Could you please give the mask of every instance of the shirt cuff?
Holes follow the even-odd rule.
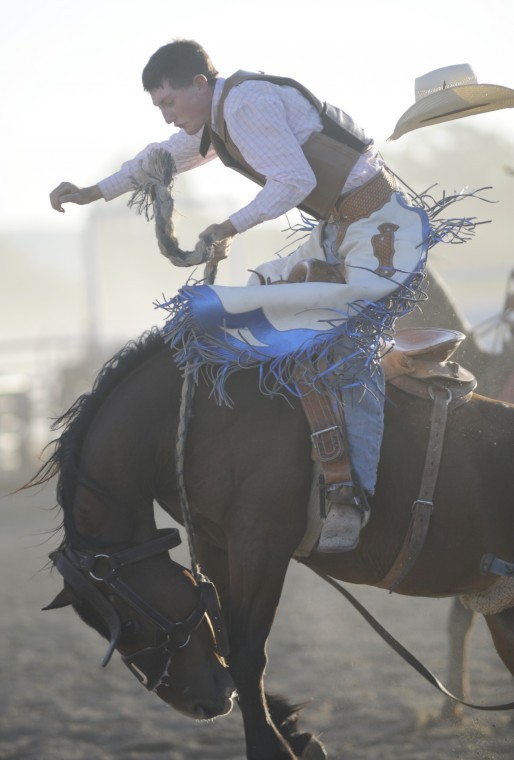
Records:
[[[134,190],[133,184],[130,178],[122,175],[118,172],[98,182],[97,185],[106,201],[109,201],[123,194]]]

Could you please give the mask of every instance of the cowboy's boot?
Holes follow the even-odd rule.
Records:
[[[327,487],[327,496],[329,507],[322,529],[316,550],[321,553],[335,553],[352,551],[358,546],[361,528],[366,524],[369,518],[369,508],[367,504],[363,505],[357,496],[352,483],[342,483]]]

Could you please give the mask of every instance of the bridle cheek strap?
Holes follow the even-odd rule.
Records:
[[[116,575],[119,568],[161,553],[179,545],[181,540],[177,529],[159,529],[157,538],[145,543],[109,555],[100,553],[96,554],[75,550],[67,546],[50,554],[50,559],[80,600],[87,601],[103,619],[109,631],[109,645],[101,663],[103,668],[107,666],[119,641],[122,631],[122,625],[118,612],[97,587],[96,582],[102,582],[111,587],[114,580],[123,583]],[[95,567],[99,559],[108,561],[109,571],[105,577],[95,576]],[[159,614],[129,589],[134,598],[149,610],[159,616]],[[90,577],[83,575],[86,571]],[[126,599],[130,605],[131,600]],[[171,622],[162,618],[167,623]]]
[[[52,553],[50,557],[66,582],[80,599],[88,602],[101,616],[109,630],[109,646],[101,662],[102,667],[106,667],[114,653],[122,632],[121,620],[116,610],[93,583],[69,560],[64,551],[57,551]]]
[[[175,654],[189,643],[192,632],[196,630],[207,614],[210,621],[219,655],[225,658],[228,654],[228,642],[216,588],[209,580],[203,577],[197,579],[199,601],[192,613],[183,621],[175,622],[166,617],[140,597],[117,573],[120,568],[166,551],[180,543],[180,535],[176,529],[159,530],[159,536],[152,541],[111,554],[93,554],[66,547],[52,554],[51,559],[68,584],[79,598],[88,602],[103,619],[109,631],[109,645],[102,661],[103,668],[108,664],[121,636],[122,626],[118,612],[97,587],[98,582],[104,584],[131,607],[166,634],[166,640],[157,646],[145,648],[129,655],[122,656],[122,661],[148,690],[154,690],[166,675],[170,661]],[[101,574],[97,567],[100,560],[107,565],[105,574]]]

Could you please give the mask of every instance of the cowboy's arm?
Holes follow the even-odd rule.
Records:
[[[119,170],[110,176],[87,188],[80,188],[68,182],[63,182],[50,193],[50,200],[52,207],[58,211],[64,211],[61,204],[69,202],[84,205],[103,198],[108,201],[134,190],[134,184],[144,181],[148,167],[149,156],[155,148],[161,148],[172,154],[177,174],[194,168],[217,157],[212,148],[205,157],[201,156],[199,149],[201,134],[190,136],[181,130],[172,135],[169,139],[160,143],[151,143],[133,158],[123,163]]]
[[[103,197],[100,189],[97,185],[81,188],[69,182],[61,182],[50,194],[50,202],[52,207],[57,211],[64,213],[63,203],[71,202],[80,205],[86,205]]]

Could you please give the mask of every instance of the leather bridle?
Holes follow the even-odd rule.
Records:
[[[74,549],[68,544],[49,555],[55,566],[79,599],[88,602],[101,617],[109,629],[109,646],[101,663],[104,668],[109,662],[122,634],[123,627],[117,610],[100,590],[102,586],[115,594],[166,636],[158,646],[147,647],[122,657],[122,661],[149,691],[156,689],[168,674],[170,662],[176,653],[188,645],[192,634],[199,626],[206,615],[209,619],[214,635],[218,654],[225,658],[228,654],[227,639],[217,593],[213,584],[205,578],[196,579],[198,602],[189,616],[181,621],[174,621],[164,615],[147,602],[120,577],[119,570],[126,566],[165,552],[179,545],[181,541],[178,529],[158,530],[158,537],[150,541],[109,554],[102,552],[97,553]],[[173,563],[182,570],[186,569],[177,563]]]

